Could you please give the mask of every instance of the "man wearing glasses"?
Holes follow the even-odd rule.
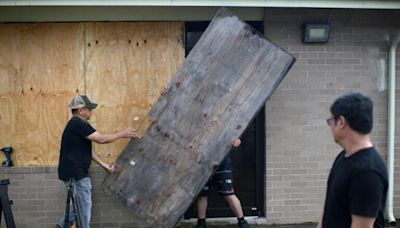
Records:
[[[62,136],[59,163],[58,169],[59,179],[63,181],[67,186],[71,179],[74,183],[74,189],[76,197],[78,201],[78,207],[82,228],[89,228],[90,224],[92,200],[91,197],[91,180],[88,173],[92,159],[108,172],[112,173],[115,169],[113,164],[108,164],[101,160],[99,156],[92,150],[92,141],[101,144],[110,143],[118,139],[125,138],[131,138],[137,136],[135,131],[129,128],[109,134],[102,134],[97,131],[87,122],[92,115],[92,110],[96,108],[97,104],[91,102],[87,96],[76,96],[71,100],[70,108],[73,116],[66,125]],[[64,219],[61,219],[55,227],[64,227]],[[74,216],[70,215],[70,223],[75,221],[72,220]]]
[[[365,227],[372,228],[384,227],[384,212],[388,182],[387,171],[384,163],[372,143],[369,135],[372,129],[373,123],[373,103],[369,98],[359,93],[348,93],[336,99],[330,107],[331,117],[327,119],[327,123],[330,127],[335,142],[341,146],[343,150],[336,158],[334,162],[329,175],[324,209],[321,220],[317,227],[320,228],[344,228],[348,227],[357,228]]]

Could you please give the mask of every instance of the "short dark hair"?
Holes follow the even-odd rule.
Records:
[[[351,128],[357,132],[363,134],[368,134],[371,132],[373,125],[373,104],[372,100],[368,97],[360,93],[356,92],[352,92],[343,95],[336,99],[330,107],[330,111],[334,118],[336,119],[342,116],[344,117]]]

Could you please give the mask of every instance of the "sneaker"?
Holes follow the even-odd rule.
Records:
[[[198,220],[196,228],[207,228],[207,225],[205,221],[200,221]]]
[[[248,222],[246,220],[242,220],[238,222],[239,227],[242,228],[249,228]]]

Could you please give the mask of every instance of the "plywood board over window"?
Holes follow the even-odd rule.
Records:
[[[116,161],[117,172],[106,177],[101,186],[108,193],[119,199],[152,227],[169,228],[175,225],[211,175],[214,167],[218,165],[232,147],[232,141],[242,134],[246,127],[272,94],[295,60],[290,54],[268,41],[249,26],[223,8],[214,18],[169,84],[169,93],[159,99],[150,112],[149,117],[154,121],[141,139],[132,139]]]
[[[130,127],[138,129],[140,135],[147,128],[146,115],[159,96],[162,88],[166,86],[184,59],[184,50],[182,42],[182,29],[183,23],[148,23],[139,22],[135,23],[85,23],[85,40],[86,50],[85,59],[87,86],[87,92],[91,99],[99,103],[91,122],[101,132],[109,132]],[[95,145],[96,152],[108,162],[114,161],[128,141],[120,140],[111,144]]]
[[[95,102],[99,102],[99,107],[93,112],[92,125],[101,132],[107,132],[128,127],[137,128],[140,124],[144,130],[147,122],[143,118],[159,95],[159,91],[170,79],[184,59],[184,50],[182,44],[182,23],[142,23],[130,22],[128,23],[51,23],[29,24],[0,24],[0,86],[0,105],[3,109],[0,113],[0,147],[12,145],[15,150],[12,157],[16,166],[54,166],[58,164],[59,148],[62,132],[71,115],[67,105],[72,97],[78,94],[86,94]],[[96,146],[95,149],[109,162],[113,161],[128,141],[124,140],[114,144]]]
[[[83,24],[0,24],[0,105],[1,109],[0,116],[0,147],[11,146],[15,149],[11,156],[16,166],[36,166],[53,165],[57,163],[61,133],[70,114],[67,108],[67,100],[78,92],[83,92],[83,67],[82,62],[84,57],[82,49],[83,45]]]

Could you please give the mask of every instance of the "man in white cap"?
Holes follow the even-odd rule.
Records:
[[[63,181],[67,185],[70,181],[74,181],[74,188],[76,197],[78,201],[78,206],[82,228],[89,228],[90,224],[92,200],[91,199],[91,180],[88,173],[92,159],[108,172],[112,173],[116,169],[113,164],[108,164],[101,160],[99,156],[92,150],[92,141],[101,144],[110,143],[118,139],[137,137],[136,132],[130,128],[109,134],[103,134],[95,130],[87,121],[92,116],[92,110],[96,108],[97,104],[90,101],[88,97],[83,95],[74,97],[71,102],[70,106],[73,116],[66,125],[62,136],[59,163],[58,169],[59,179]],[[61,219],[56,227],[64,227],[64,219]],[[74,222],[71,214],[69,223]]]

